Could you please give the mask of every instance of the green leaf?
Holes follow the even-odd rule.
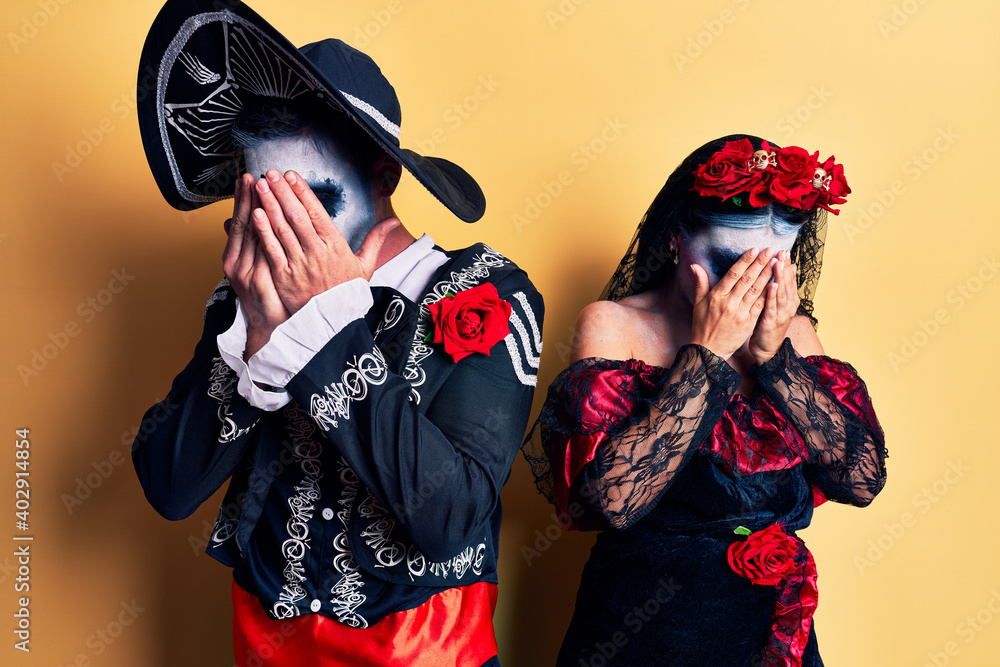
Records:
[[[432,342],[434,337],[432,333],[428,333],[423,339],[424,342],[430,343]]]
[[[743,526],[738,526],[734,531],[734,533],[739,535],[748,536],[752,534],[751,530]]]
[[[740,197],[733,197],[732,200],[737,206],[742,206],[742,198]]]
[[[455,293],[448,291],[450,292],[446,292],[445,297],[454,297],[455,295]]]

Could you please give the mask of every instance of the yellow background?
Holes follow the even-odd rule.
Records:
[[[774,0],[464,2],[258,0],[251,5],[296,45],[335,35],[370,52],[396,87],[404,109],[403,144],[454,160],[475,175],[488,195],[487,217],[473,227],[460,223],[409,178],[395,200],[404,224],[450,248],[484,240],[525,267],[547,302],[540,388],[562,368],[576,312],[599,294],[645,209],[675,164],[704,140],[743,131],[838,157],[854,191],[839,218],[831,218],[817,312],[827,353],[853,363],[869,385],[891,452],[888,487],[868,510],[825,505],[804,534],[820,568],[819,640],[827,665],[996,665],[1000,649],[1000,583],[998,567],[996,377],[998,222],[998,5],[983,1],[778,2]],[[163,396],[199,337],[203,305],[221,274],[225,203],[184,215],[163,203],[144,160],[133,104],[138,54],[160,2],[145,0],[5,0],[2,11],[0,131],[6,187],[0,224],[3,318],[2,461],[0,469],[0,576],[0,662],[11,665],[231,665],[229,573],[197,544],[217,511],[218,495],[188,520],[169,524],[148,507],[126,456],[144,409]],[[550,665],[571,613],[578,578],[593,535],[559,533],[520,459],[506,488],[497,628],[505,666]],[[31,428],[31,654],[12,650],[15,606],[14,430]],[[530,566],[521,551],[548,530],[554,541]],[[19,374],[44,349],[54,356],[36,376]],[[120,293],[105,292],[116,271],[131,277]],[[69,171],[54,168],[72,151],[81,158]],[[86,306],[88,297],[106,301],[99,312]]]

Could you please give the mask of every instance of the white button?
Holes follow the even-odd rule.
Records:
[[[310,610],[313,612],[318,612],[321,608],[322,605],[320,600],[315,599],[310,602]]]
[[[330,508],[324,508],[322,511],[322,515],[324,519],[329,520],[334,518],[334,511]]]

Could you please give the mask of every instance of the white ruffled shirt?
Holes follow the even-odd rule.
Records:
[[[363,317],[373,304],[371,286],[382,286],[394,288],[412,301],[417,302],[434,274],[448,259],[444,253],[434,248],[434,241],[425,234],[375,271],[370,282],[358,278],[334,287],[312,298],[306,305],[275,329],[268,342],[247,362],[243,359],[247,338],[247,319],[239,300],[234,325],[216,338],[222,359],[238,374],[237,391],[253,406],[269,411],[280,409],[292,399],[284,387],[332,338],[351,322]],[[277,390],[265,390],[259,384],[269,385]]]

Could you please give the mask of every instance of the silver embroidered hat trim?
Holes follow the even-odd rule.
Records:
[[[237,156],[227,129],[243,106],[238,90],[245,89],[252,94],[283,99],[294,99],[309,92],[324,89],[324,85],[308,72],[295,70],[288,64],[298,58],[247,20],[228,11],[198,14],[184,22],[165,51],[159,66],[156,94],[156,109],[160,135],[175,185],[180,195],[191,202],[210,203],[229,198],[230,194],[206,195],[192,192],[184,181],[175,156],[167,129],[168,124],[187,140],[198,153],[206,157],[224,158],[217,166],[202,173],[199,180],[207,173],[224,171]],[[198,80],[199,76],[206,77],[207,69],[192,70],[190,56],[183,51],[192,34],[208,25],[219,22],[223,24],[225,67],[222,83],[198,103],[172,104],[165,99],[168,78],[178,60],[186,73]],[[318,94],[329,103],[340,107],[333,96]],[[257,41],[246,39],[243,30],[253,34]]]

